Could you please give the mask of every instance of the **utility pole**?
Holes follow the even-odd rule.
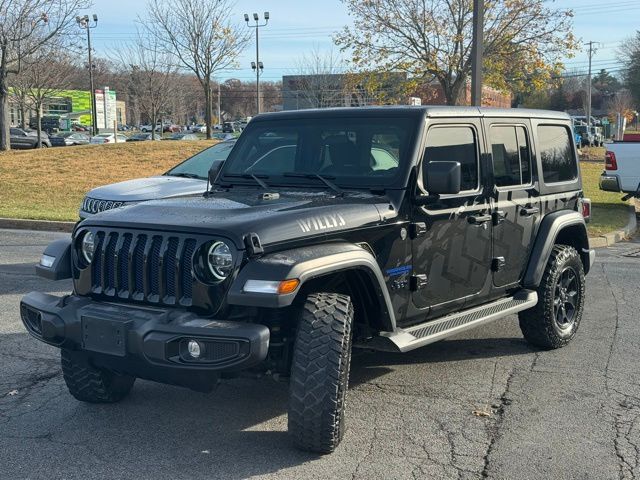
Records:
[[[483,44],[483,20],[484,0],[473,0],[473,13],[472,54],[472,70],[471,93],[471,106],[481,106],[482,102],[482,81],[483,83],[482,72]]]
[[[218,82],[217,89],[217,111],[218,123],[220,126],[220,128],[222,128],[221,109],[221,91],[220,82]]]
[[[91,43],[90,30],[97,27],[98,18],[96,14],[92,14],[93,21],[93,25],[91,24],[89,15],[79,16],[76,17],[76,21],[79,27],[87,30],[88,56],[88,63],[90,86],[91,115],[92,119],[92,135],[98,135],[97,120],[97,113],[93,72],[92,52]]]
[[[587,91],[586,108],[586,113],[587,133],[590,134],[591,118],[592,92],[592,56],[595,52],[593,48],[593,41],[589,41],[586,45],[590,46],[589,47],[589,58]]]
[[[263,63],[259,61],[259,28],[267,25],[270,17],[268,12],[264,12],[264,18],[265,22],[262,24],[259,23],[259,16],[257,13],[253,13],[253,18],[255,22],[255,25],[249,25],[249,15],[244,13],[244,19],[249,28],[255,28],[256,34],[256,58],[255,62],[251,62],[251,65],[256,74],[256,114],[260,114],[260,91],[259,78],[263,70]]]

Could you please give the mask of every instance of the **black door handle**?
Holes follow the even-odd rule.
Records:
[[[506,218],[506,214],[503,210],[498,210],[493,213],[493,224],[497,226],[498,225],[504,222],[505,218]]]
[[[539,213],[540,209],[537,207],[522,207],[520,211],[520,215],[523,216],[530,216]]]
[[[492,215],[489,214],[470,216],[469,215],[468,222],[474,225],[479,225],[483,224],[492,220]]]

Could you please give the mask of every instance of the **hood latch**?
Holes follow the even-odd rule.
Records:
[[[243,240],[247,251],[250,256],[255,256],[263,253],[264,251],[259,238],[258,234],[252,232],[245,235]]]

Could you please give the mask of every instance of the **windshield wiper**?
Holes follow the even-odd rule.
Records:
[[[268,184],[259,178],[259,177],[252,173],[245,173],[241,174],[224,174],[225,177],[240,178],[252,179],[264,189],[268,189],[269,188]],[[268,178],[268,176],[264,176],[264,178]]]
[[[204,179],[204,178],[196,174],[190,173],[185,173],[171,173],[166,175],[170,176],[181,177],[185,178],[200,179]]]
[[[287,172],[282,175],[285,177],[294,177],[312,179],[318,179],[322,181],[325,185],[335,192],[340,195],[344,195],[344,191],[328,179],[331,178],[336,178],[334,177],[329,177],[321,174],[315,173],[288,172]]]

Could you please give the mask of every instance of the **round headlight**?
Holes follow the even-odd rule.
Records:
[[[219,280],[223,280],[229,276],[233,269],[233,257],[230,248],[226,243],[219,241],[212,244],[208,251],[207,260],[209,269],[213,276]]]
[[[87,232],[82,239],[81,248],[82,255],[85,261],[89,264],[91,263],[93,258],[95,247],[95,238],[93,232]]]

